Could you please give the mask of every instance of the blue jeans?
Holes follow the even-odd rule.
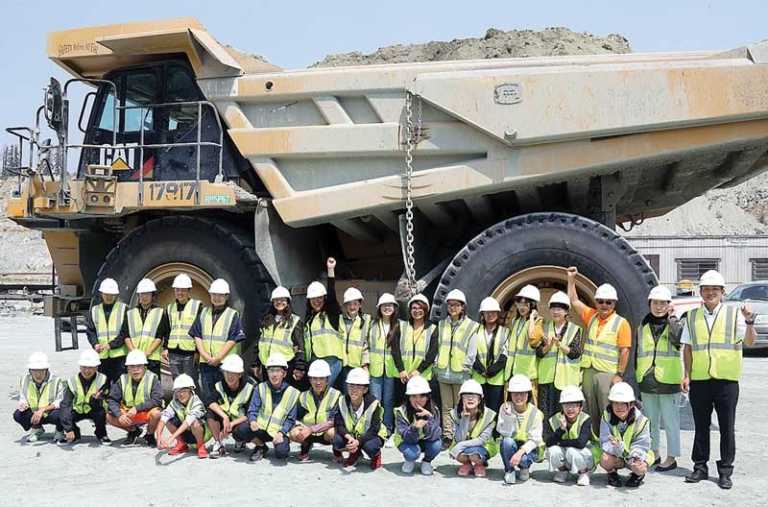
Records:
[[[383,422],[391,434],[394,428],[394,420],[393,407],[394,399],[395,379],[390,377],[371,377],[370,382],[370,392],[382,405],[384,412]]]
[[[510,460],[514,454],[518,451],[519,447],[518,443],[512,437],[504,437],[501,442],[501,455],[504,467],[506,472],[510,472],[514,470],[514,467],[510,464]],[[537,451],[535,450],[523,455],[518,466],[521,469],[529,469],[537,457]]]
[[[424,455],[423,462],[430,462],[442,451],[442,443],[440,439],[431,441],[422,440],[417,443],[401,443],[398,449],[403,455],[405,460],[408,461],[415,462],[423,452]]]
[[[217,367],[213,367],[205,363],[200,363],[199,368],[200,380],[199,385],[202,396],[200,397],[203,399],[212,399],[216,396],[215,385],[218,381],[223,381],[223,372]]]

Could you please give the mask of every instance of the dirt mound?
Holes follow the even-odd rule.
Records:
[[[16,186],[16,179],[0,180],[0,273],[49,273],[52,268],[52,262],[46,245],[42,238],[42,233],[21,227],[5,217],[5,199]]]

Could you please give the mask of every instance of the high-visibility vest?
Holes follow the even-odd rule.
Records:
[[[387,342],[387,337],[384,331],[382,323],[376,319],[369,328],[368,342],[369,354],[369,372],[372,377],[398,377],[398,372],[394,362],[391,350]]]
[[[635,435],[643,431],[649,422],[645,416],[637,412],[638,416],[633,424],[627,426],[622,434],[618,425],[612,425],[610,421],[611,417],[607,410],[603,410],[603,420],[609,425],[611,434],[615,438],[622,442],[623,452],[621,458],[625,460],[629,459],[629,454],[631,450],[631,446]],[[649,449],[646,455],[646,462],[648,466],[651,466],[655,460],[655,455],[653,451]]]
[[[194,338],[189,335],[189,331],[198,315],[200,307],[202,303],[194,299],[189,299],[181,312],[177,311],[177,302],[173,302],[168,305],[166,309],[170,325],[170,332],[168,342],[168,349],[171,350],[177,349],[183,351],[192,352],[196,350]]]
[[[340,317],[340,328],[344,350],[343,366],[351,368],[363,367],[363,353],[364,347],[369,331],[371,320],[370,315],[364,314],[358,314],[352,322],[348,329],[344,317]]]
[[[491,364],[498,360],[502,353],[506,353],[505,347],[509,339],[509,329],[505,327],[499,327],[498,325],[494,331],[493,348],[492,353],[489,358],[488,345],[486,341],[486,332],[484,326],[478,326],[476,330],[475,336],[477,351],[476,359],[486,368]],[[473,370],[472,376],[478,383],[499,386],[504,385],[506,372],[505,373],[506,365],[499,372],[492,377],[488,378]]]
[[[214,387],[221,397],[222,401],[219,405],[222,410],[232,419],[236,419],[245,415],[250,402],[255,385],[254,381],[246,380],[242,388],[235,396],[231,397],[228,395],[224,386],[224,381],[217,382]]]
[[[131,378],[127,373],[120,376],[120,382],[122,394],[122,403],[128,408],[132,408],[140,405],[151,399],[151,392],[155,382],[159,380],[153,372],[146,370],[144,375],[134,390],[133,386],[133,382]]]
[[[543,358],[539,358],[538,365],[538,384],[549,384],[554,382],[556,389],[561,390],[566,386],[571,385],[579,386],[581,383],[581,377],[580,358],[575,359],[571,359],[560,348],[553,345]],[[570,346],[581,328],[571,322],[567,322],[565,335],[562,339],[562,343],[567,346]],[[547,321],[544,326],[546,337],[555,334],[555,327],[553,322]]]
[[[585,423],[591,425],[591,416],[581,411],[574,422],[567,428],[562,437],[563,440],[574,440],[578,439],[582,428]],[[596,436],[594,432],[590,429],[591,436],[587,446],[592,455],[593,461],[592,469],[595,469],[600,460],[602,453],[599,440]],[[560,427],[560,418],[565,416],[562,412],[558,412],[549,419],[550,426],[553,432],[557,431]]]
[[[201,338],[203,343],[203,347],[211,357],[216,357],[224,347],[229,338],[230,329],[234,319],[239,313],[230,307],[225,308],[214,324],[213,317],[213,310],[209,307],[204,307],[200,314],[200,319],[202,334]],[[228,352],[227,356],[238,354],[241,348],[238,343]],[[199,361],[201,363],[208,363],[201,355]]]
[[[522,415],[522,421],[517,425],[516,430],[512,438],[517,442],[528,442],[530,434],[534,427],[543,425],[543,414],[533,403],[529,403],[523,414],[517,414],[512,407],[513,416]],[[544,458],[545,446],[542,440],[537,446],[537,453],[536,460],[540,461]]]
[[[454,326],[449,316],[438,323],[438,353],[436,363],[436,369],[443,370],[449,369],[453,373],[462,373],[465,369],[464,364],[471,339],[479,327],[478,323],[467,317],[462,318],[458,325]]]
[[[736,341],[736,333],[738,310],[737,306],[725,305],[719,309],[711,328],[708,328],[704,315],[704,308],[697,308],[688,312],[687,319],[687,325],[692,349],[691,380],[701,380],[716,379],[738,381],[742,370],[742,341]]]
[[[270,436],[274,437],[281,429],[289,413],[295,406],[298,401],[300,392],[292,386],[287,386],[278,404],[273,407],[272,394],[272,390],[269,385],[269,382],[262,382],[257,387],[261,402],[260,410],[257,416],[257,422],[260,428],[267,432]]]
[[[371,426],[374,415],[378,414],[380,422],[383,416],[383,409],[379,401],[374,399],[372,403],[363,412],[359,419],[348,404],[346,396],[339,399],[339,410],[344,422],[346,430],[357,440],[368,431]],[[377,435],[385,441],[387,438],[387,430],[382,421]]]
[[[636,375],[636,379],[639,384],[650,369],[654,367],[654,378],[659,382],[665,384],[680,384],[683,376],[682,363],[679,350],[672,346],[668,338],[669,326],[665,327],[657,343],[654,339],[650,324],[645,324],[638,329]]]
[[[45,407],[53,403],[57,396],[60,381],[56,376],[49,374],[49,377],[38,387],[30,374],[26,374],[22,379],[20,383],[20,392],[24,393],[29,407],[33,412],[40,408]]]
[[[161,361],[161,346],[156,347],[151,355],[147,353],[153,341],[157,339],[157,331],[163,315],[163,308],[151,308],[147,313],[146,318],[142,320],[139,308],[133,308],[127,312],[129,335],[135,348],[142,351],[147,355],[147,360]]]
[[[315,358],[323,358],[334,357],[343,361],[344,353],[343,343],[339,332],[333,328],[325,311],[315,315],[305,327],[304,333],[305,345],[305,354],[307,362],[311,361]]]
[[[405,406],[399,406],[394,409],[395,418],[400,417],[411,425],[413,421],[409,420]],[[395,432],[393,436],[395,447],[399,447],[403,440],[403,436],[401,433],[397,424],[395,424]],[[418,441],[421,441],[425,439],[425,434],[424,427],[418,429]]]
[[[319,406],[315,403],[315,398],[311,389],[301,393],[299,399],[299,403],[302,408],[306,410],[306,414],[301,418],[301,423],[306,426],[312,426],[324,423],[328,421],[328,412],[334,408],[338,403],[342,393],[331,387],[327,387],[321,399]]]
[[[260,363],[265,366],[269,357],[272,353],[279,353],[283,355],[287,361],[291,361],[295,357],[295,352],[292,337],[294,331],[300,320],[298,315],[292,314],[287,318],[279,322],[275,322],[271,325],[261,327],[258,345],[258,355]]]
[[[174,397],[170,403],[171,407],[179,421],[183,423],[190,412],[195,411],[204,414],[206,413],[205,407],[201,399],[197,395],[193,393],[186,404],[183,404]],[[203,426],[204,431],[203,442],[207,441],[213,436],[204,417],[198,420]]]
[[[400,321],[401,334],[400,339],[400,350],[404,367],[404,371],[410,373],[417,370],[425,360],[427,352],[429,348],[435,326],[426,322],[424,326],[416,332],[409,321]],[[432,364],[421,375],[427,380],[432,379]]]
[[[581,368],[593,368],[601,372],[610,373],[616,373],[618,365],[619,349],[617,342],[618,332],[622,323],[626,320],[615,312],[608,317],[598,333],[598,325],[599,321],[597,313],[591,318],[587,327],[585,343],[581,359]]]
[[[537,360],[536,351],[530,346],[528,333],[530,320],[519,316],[514,318],[508,326],[510,330],[509,339],[507,350],[507,363],[505,371],[505,379],[508,380],[512,375],[519,374],[525,375],[532,380],[537,380]]]
[[[75,413],[82,414],[87,414],[91,412],[92,408],[90,402],[93,396],[106,385],[107,377],[103,374],[97,372],[87,391],[84,390],[79,374],[76,374],[69,378],[67,382],[68,387],[73,397],[72,408]]]
[[[103,304],[99,304],[91,308],[91,318],[96,329],[97,337],[98,344],[107,344],[116,338],[121,330],[126,313],[127,308],[126,304],[120,301],[116,301],[113,306],[108,319],[104,311]],[[127,347],[124,345],[115,349],[105,350],[99,353],[100,359],[122,357],[127,354]]]
[[[479,437],[488,426],[494,426],[496,418],[496,412],[486,406],[482,414],[477,420],[469,432],[468,439],[474,439]],[[495,456],[499,451],[499,444],[496,438],[490,437],[483,445],[489,455],[489,459]],[[461,418],[454,407],[451,411],[450,415],[456,425]],[[457,443],[454,434],[454,439],[448,449],[453,449]]]

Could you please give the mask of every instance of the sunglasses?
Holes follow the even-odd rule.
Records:
[[[596,302],[598,305],[609,306],[614,304],[615,302],[611,300],[596,300]]]

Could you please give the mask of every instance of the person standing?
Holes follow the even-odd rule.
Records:
[[[504,399],[504,380],[508,354],[507,349],[509,338],[509,329],[503,326],[501,322],[501,309],[499,303],[492,297],[486,297],[480,303],[480,325],[470,343],[470,358],[474,357],[472,378],[483,386],[485,403],[487,407],[497,413]]]
[[[111,278],[106,278],[99,284],[99,295],[102,302],[93,306],[88,314],[86,321],[86,336],[93,349],[98,353],[101,361],[99,372],[105,374],[110,385],[119,379],[125,370],[125,357],[128,351],[125,345],[125,337],[121,333],[127,310],[127,305],[119,299],[119,288],[117,282]]]
[[[173,380],[183,373],[196,380],[198,379],[197,352],[194,338],[189,335],[189,331],[202,310],[203,306],[199,300],[191,298],[192,280],[187,274],[181,273],[175,277],[172,286],[174,290],[175,301],[167,305],[166,312],[170,328],[168,336],[163,345],[162,357],[168,364]]]
[[[354,368],[367,368],[369,364],[369,354],[367,338],[372,317],[362,312],[363,295],[360,290],[354,287],[350,287],[343,293],[343,310],[340,323],[340,329],[344,351],[342,375],[337,383],[345,389],[346,385],[345,380],[349,371]]]
[[[155,304],[156,287],[153,281],[148,279],[141,279],[136,288],[138,302],[135,308],[130,309],[127,313],[122,332],[125,336],[125,342],[129,351],[140,350],[144,353],[148,361],[148,369],[160,378],[161,372],[161,362],[162,342],[167,341],[170,331],[170,324],[164,310]]]
[[[540,291],[534,285],[526,285],[515,295],[513,305],[506,317],[505,322],[510,331],[507,352],[507,363],[505,371],[505,383],[514,375],[524,375],[531,380],[534,394],[532,404],[537,401],[537,378],[538,374],[536,350],[540,343],[543,335],[543,322],[538,313],[537,307],[540,300]]]
[[[684,377],[682,383],[682,392],[690,392],[689,396],[694,419],[695,433],[692,457],[695,469],[685,477],[686,482],[699,482],[708,478],[707,464],[710,454],[710,427],[712,410],[716,411],[720,433],[720,460],[716,463],[719,476],[718,487],[729,490],[732,486],[733,463],[735,458],[735,417],[739,394],[739,381],[742,371],[742,344],[752,345],[756,337],[754,323],[755,315],[748,303],[740,307],[723,304],[725,281],[720,273],[711,269],[702,275],[700,281],[700,293],[704,304],[688,312],[683,324],[681,342],[684,346]]]
[[[377,313],[370,327],[368,338],[370,386],[370,393],[381,403],[383,410],[383,423],[390,434],[394,431],[394,417],[393,413],[394,405],[395,380],[400,376],[393,358],[393,349],[400,340],[400,322],[396,315],[398,305],[394,296],[389,293],[383,293],[379,298],[377,305]]]
[[[318,281],[313,281],[307,288],[307,312],[304,322],[304,341],[305,359],[308,364],[317,359],[324,359],[328,364],[331,370],[330,385],[334,386],[341,372],[344,354],[344,350],[341,332],[341,309],[336,295],[335,282],[335,274],[336,260],[330,256],[326,262],[328,288]]]
[[[289,366],[287,379],[289,383],[298,389],[305,387],[306,381],[305,377],[306,367],[304,347],[304,328],[301,318],[293,312],[291,294],[287,288],[278,285],[271,293],[271,305],[261,323],[260,333],[256,347],[254,370],[255,378],[267,379],[266,362],[271,354],[276,352],[281,354],[287,359]]]
[[[432,370],[437,354],[438,345],[433,335],[436,327],[427,319],[429,310],[429,300],[422,294],[417,294],[410,299],[408,304],[409,316],[408,320],[401,323],[400,328],[400,340],[393,349],[393,357],[403,388],[411,378],[418,375],[422,376],[429,381],[432,377]]]

